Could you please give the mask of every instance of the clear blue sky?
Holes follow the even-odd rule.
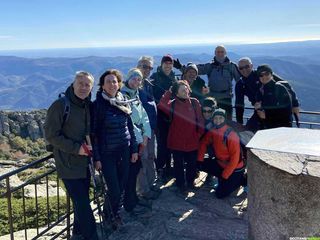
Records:
[[[253,43],[316,39],[320,39],[320,0],[267,0],[263,1],[215,0],[161,0],[157,1],[149,0],[30,0],[7,0],[0,3],[1,12],[0,17],[0,50],[58,48],[99,47],[138,45],[143,46],[154,45],[220,43]]]

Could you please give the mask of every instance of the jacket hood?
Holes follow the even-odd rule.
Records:
[[[79,107],[84,107],[85,105],[90,103],[91,101],[91,92],[88,97],[83,100],[77,97],[74,92],[73,84],[71,84],[67,89],[65,92],[66,98],[67,96],[69,100],[76,105],[81,106]]]
[[[218,61],[217,60],[215,56],[214,59],[212,61],[213,64],[219,66],[217,65],[222,65],[229,64],[230,63],[230,59],[226,56],[224,61],[225,62],[221,63]]]
[[[158,66],[157,68],[157,72],[165,77],[172,79],[176,78],[175,77],[175,74],[173,70],[171,71],[169,75],[166,75],[163,71],[161,66]]]
[[[135,98],[137,97],[139,93],[138,88],[137,90],[133,89],[132,89],[129,87],[127,82],[125,82],[125,85],[121,88],[121,92],[124,92],[129,95],[130,99]]]

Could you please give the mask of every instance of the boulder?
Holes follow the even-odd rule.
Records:
[[[258,133],[249,144],[251,148],[248,152],[248,184],[249,188],[248,201],[249,229],[249,239],[266,239],[279,240],[297,237],[320,237],[320,156],[313,156],[309,153],[313,154],[320,150],[319,140],[320,130],[311,130],[310,135],[298,136],[304,131],[289,129],[274,129]],[[282,149],[277,151],[277,146],[274,141],[279,138],[282,139],[278,148]],[[294,149],[290,143],[295,137],[299,141],[294,141],[295,147]],[[309,141],[313,137],[316,141]],[[276,134],[277,138],[273,141],[277,130]],[[309,142],[314,145],[309,146]],[[268,147],[273,150],[267,150]]]

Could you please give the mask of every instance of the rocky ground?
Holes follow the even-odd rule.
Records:
[[[152,216],[148,218],[138,217],[134,217],[123,211],[122,214],[125,225],[118,230],[113,232],[107,232],[107,236],[100,239],[121,240],[145,240],[149,239],[170,240],[207,240],[211,239],[222,240],[248,239],[248,219],[246,210],[247,206],[247,202],[246,193],[241,189],[225,199],[217,199],[211,186],[204,184],[205,174],[201,173],[200,177],[197,179],[199,188],[184,195],[177,193],[173,179],[166,184],[162,186],[163,191],[159,198],[153,202]],[[24,239],[24,231],[15,233],[16,239]],[[28,239],[31,239],[35,231],[30,229],[28,232]],[[53,232],[52,232],[40,239],[51,239]],[[55,233],[59,229],[61,230],[65,225],[63,224],[55,229]],[[0,238],[0,240],[10,239],[8,235]],[[98,225],[99,235],[101,229]],[[66,238],[66,234],[60,238]],[[98,222],[98,216],[96,216]]]

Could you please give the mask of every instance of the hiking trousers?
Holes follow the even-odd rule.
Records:
[[[74,216],[73,235],[81,235],[84,239],[89,240],[98,240],[96,229],[96,225],[92,210],[90,204],[89,194],[90,178],[89,170],[87,173],[87,177],[82,179],[62,179],[66,189],[72,201],[74,209]]]
[[[223,179],[221,176],[224,169],[219,165],[215,159],[211,159],[209,158],[203,162],[201,170],[212,175],[217,177],[218,179],[218,186],[215,191],[216,197],[219,198],[223,198],[229,196],[230,194],[241,186],[246,186],[247,184],[247,180],[245,176],[244,175],[244,168],[240,169],[236,169],[229,177],[228,179]]]

